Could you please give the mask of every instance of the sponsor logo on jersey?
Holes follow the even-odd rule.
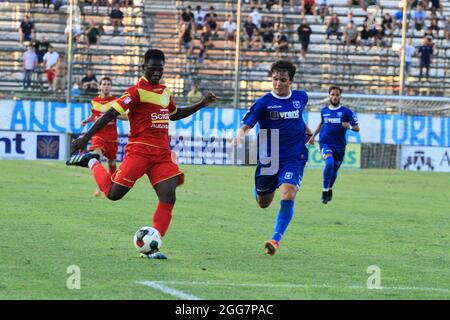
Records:
[[[324,119],[326,123],[341,123],[341,118],[326,118]]]
[[[293,178],[293,173],[291,172],[286,172],[284,178],[284,179],[289,180]]]
[[[280,105],[274,105],[272,106],[268,106],[267,109],[271,109],[282,108],[282,106]]]
[[[300,117],[300,113],[299,110],[294,110],[296,111],[291,111],[281,112],[271,111],[270,114],[270,118],[271,120],[290,119],[297,119]]]

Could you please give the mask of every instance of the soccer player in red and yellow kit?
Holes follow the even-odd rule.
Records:
[[[70,165],[89,167],[98,186],[108,199],[115,201],[121,199],[133,186],[136,181],[146,173],[157,195],[159,202],[153,216],[153,227],[159,231],[162,237],[166,234],[172,217],[172,212],[176,198],[176,187],[184,182],[184,175],[173,160],[170,148],[168,131],[169,120],[174,121],[188,117],[202,108],[211,104],[217,99],[213,92],[208,92],[201,101],[191,106],[177,109],[169,89],[159,83],[164,71],[165,57],[162,51],[155,49],[149,49],[145,55],[143,67],[144,75],[137,84],[129,88],[123,96],[111,103],[112,107],[101,117],[94,124],[85,134],[72,142],[71,147],[72,153],[83,148],[92,136],[111,121],[127,111],[130,124],[130,130],[128,143],[126,147],[124,160],[119,169],[112,175],[102,167],[98,160],[99,156],[94,153],[72,156],[66,163]],[[147,256],[148,258],[165,259],[164,255],[159,252],[150,252]]]
[[[100,155],[100,160],[104,155],[107,160],[109,171],[112,175],[116,170],[116,161],[118,149],[118,137],[116,119],[114,119],[94,135],[91,140],[91,145],[88,150],[89,152],[93,151]],[[97,121],[103,114],[111,108],[110,102],[116,100],[117,98],[111,95],[112,81],[109,77],[103,77],[99,83],[100,95],[92,99],[91,103],[92,105],[91,115],[80,123],[83,127],[88,123]],[[96,197],[101,194],[100,190],[97,186],[97,190],[93,193]],[[127,115],[120,115],[119,119],[127,120]]]

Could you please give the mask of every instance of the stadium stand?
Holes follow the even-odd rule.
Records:
[[[235,49],[228,46],[224,38],[224,30],[220,29],[229,15],[236,16],[236,1],[220,0],[187,1],[173,0],[136,0],[133,8],[123,8],[125,15],[123,30],[118,34],[113,34],[106,6],[101,6],[98,15],[90,6],[79,0],[81,7],[76,10],[74,22],[84,29],[92,19],[104,29],[98,51],[94,45],[87,49],[83,39],[74,49],[73,80],[78,83],[87,69],[92,69],[97,78],[108,74],[114,78],[114,93],[118,94],[137,80],[140,74],[140,57],[148,47],[158,47],[166,52],[167,62],[165,73],[165,82],[173,91],[177,101],[184,102],[193,83],[198,83],[201,90],[213,90],[220,96],[224,106],[233,106],[235,70]],[[397,95],[399,90],[399,52],[393,49],[392,43],[400,43],[401,35],[398,30],[386,39],[387,45],[383,48],[375,46],[355,49],[332,37],[326,42],[326,23],[329,18],[315,20],[312,15],[306,15],[312,30],[309,48],[305,60],[300,58],[300,45],[296,30],[300,23],[300,1],[295,1],[295,8],[290,8],[287,4],[283,11],[276,4],[269,12],[262,3],[266,1],[259,1],[262,5],[261,15],[269,17],[274,23],[274,31],[282,31],[287,37],[289,44],[287,52],[278,53],[272,48],[260,49],[258,45],[252,48],[241,46],[240,59],[240,99],[238,107],[245,107],[270,88],[267,75],[270,64],[278,57],[286,58],[296,63],[298,70],[294,87],[305,89],[311,92],[325,92],[329,85],[338,83],[346,93]],[[36,77],[33,81],[33,91],[22,90],[22,73],[21,60],[23,50],[19,45],[17,29],[24,14],[30,13],[35,24],[37,40],[44,33],[59,52],[66,52],[67,42],[64,33],[68,19],[66,4],[57,13],[52,9],[43,9],[39,3],[31,9],[28,1],[2,1],[0,19],[0,95],[5,96],[40,98],[44,91],[48,99],[65,100],[64,94],[47,93],[45,86]],[[428,81],[419,81],[419,56],[415,54],[405,93],[411,96],[448,96],[450,92],[450,46],[444,35],[444,27],[450,12],[450,3],[441,0],[443,15],[438,14],[440,30],[433,40],[435,44]],[[198,58],[201,45],[201,30],[196,30],[194,37],[194,50],[189,58],[179,43],[183,8],[189,6],[194,10],[199,5],[206,13],[213,5],[219,29],[217,37],[212,37],[213,46],[207,50],[203,60]],[[344,21],[350,8],[355,24],[360,29],[367,14],[358,6],[348,7],[347,0],[330,0],[330,11],[337,14],[340,20]],[[399,9],[397,0],[381,0],[377,15],[373,6],[367,11],[374,12],[378,25],[384,13],[389,12],[393,17]],[[408,33],[416,46],[420,46],[425,31],[413,31],[412,22]],[[242,22],[252,12],[253,0],[242,0]],[[427,18],[426,26],[431,21]],[[81,96],[81,100],[89,98]]]

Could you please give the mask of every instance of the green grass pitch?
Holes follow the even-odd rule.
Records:
[[[450,299],[450,235],[449,174],[384,170],[342,170],[335,186],[333,201],[325,206],[320,203],[321,183],[321,169],[306,169],[303,184],[296,200],[294,216],[276,255],[271,257],[263,255],[263,242],[271,237],[279,204],[279,194],[269,209],[259,209],[253,197],[253,167],[181,166],[186,175],[186,183],[177,190],[177,201],[171,226],[164,240],[162,250],[170,259],[166,261],[140,259],[133,246],[132,236],[140,226],[150,225],[157,198],[146,177],[142,178],[124,199],[113,203],[103,197],[93,199],[94,183],[88,169],[66,167],[62,162],[0,161],[0,218],[1,232],[0,255],[0,299],[179,299],[166,291],[143,285],[138,281],[152,281],[186,294],[204,299]],[[381,289],[367,289],[368,267],[374,265],[380,268]],[[73,265],[80,267],[80,289],[67,289],[67,282],[71,275],[66,269]]]

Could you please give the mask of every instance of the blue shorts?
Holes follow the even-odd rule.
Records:
[[[323,144],[324,145],[320,145],[320,150],[323,158],[326,154],[332,154],[335,162],[335,166],[339,167],[342,163],[344,158],[345,152],[345,146],[342,150],[342,148],[337,148],[334,146]]]
[[[290,160],[288,161],[281,161],[277,173],[270,175],[265,175],[261,173],[262,165],[258,164],[255,174],[255,183],[256,193],[259,195],[264,195],[272,193],[282,184],[285,183],[291,184],[300,189],[304,170],[307,160]]]

